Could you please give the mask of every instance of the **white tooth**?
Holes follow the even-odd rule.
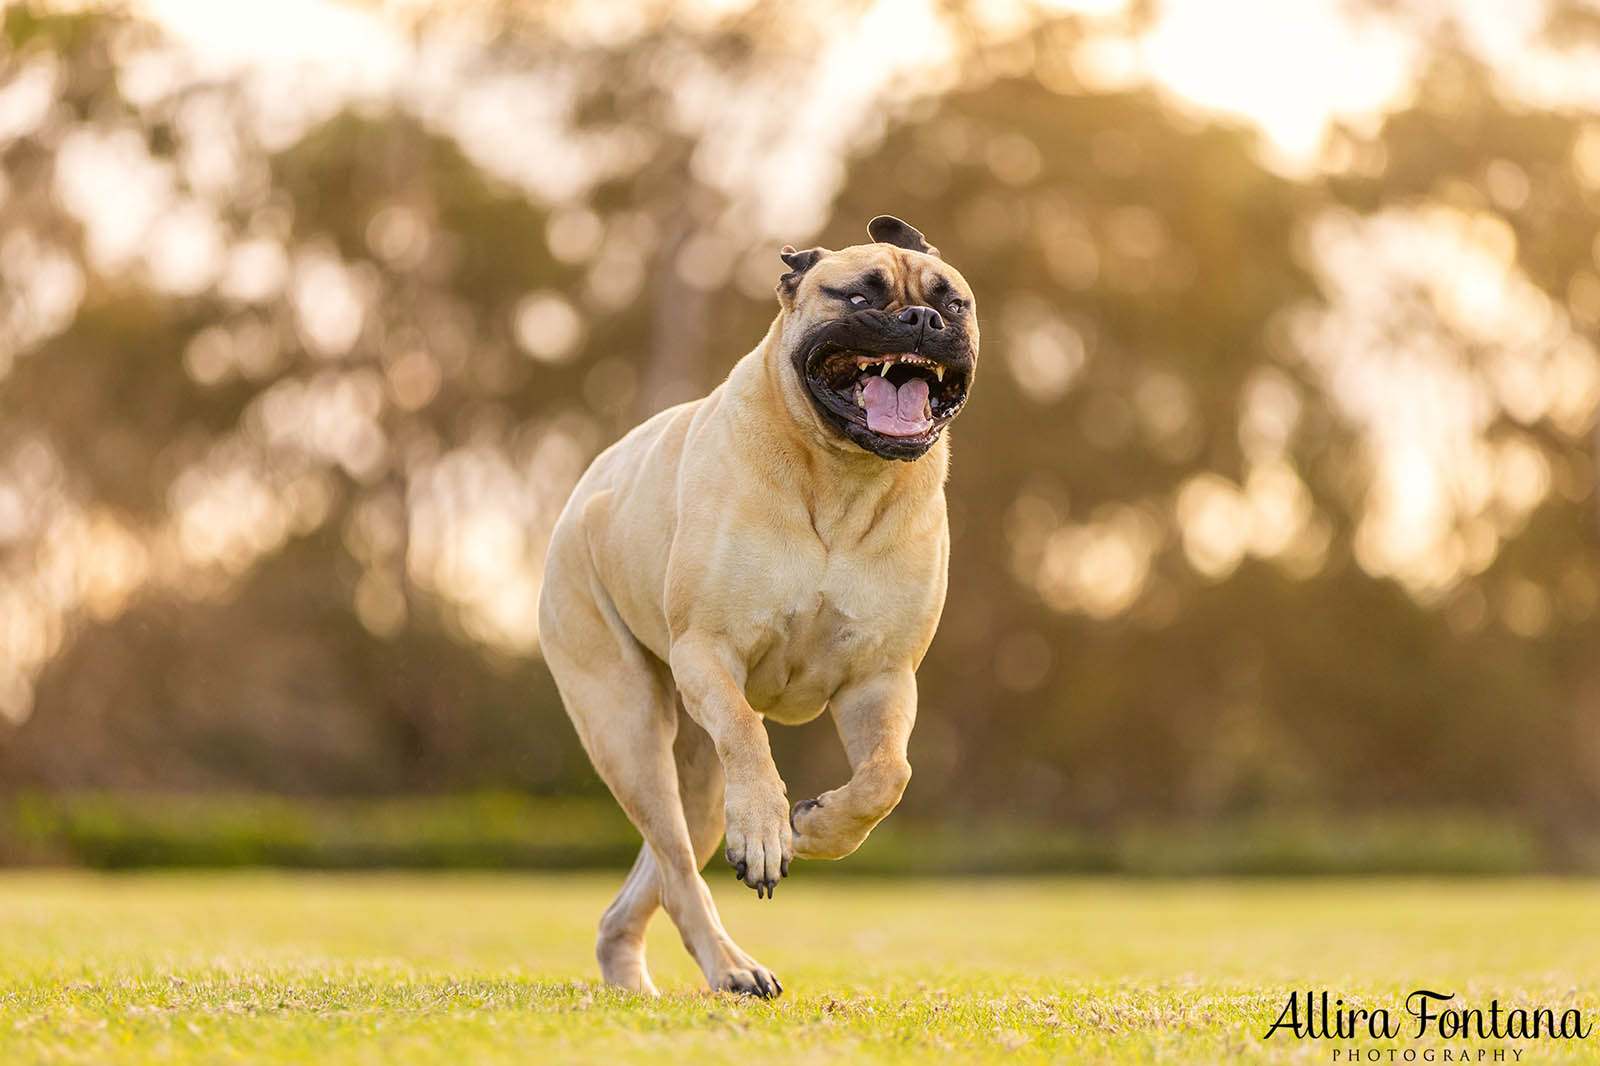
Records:
[[[880,377],[886,377],[889,370],[893,364],[893,360],[885,360],[881,365]]]
[[[943,366],[934,366],[934,372],[937,380],[942,383],[945,369]]]

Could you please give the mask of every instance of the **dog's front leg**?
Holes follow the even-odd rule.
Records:
[[[712,640],[690,636],[675,640],[670,653],[670,667],[689,715],[710,735],[725,772],[726,855],[741,881],[769,898],[778,880],[785,876],[794,853],[785,786],[775,767],[764,723],[742,694],[743,669],[725,649]]]
[[[855,851],[874,827],[898,804],[912,773],[905,754],[916,711],[916,689],[913,671],[909,667],[869,678],[836,694],[830,707],[852,768],[852,779],[839,788],[796,804],[793,811],[794,853],[801,858],[838,859]]]

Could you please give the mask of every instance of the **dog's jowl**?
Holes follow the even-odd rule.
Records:
[[[726,836],[726,858],[744,884],[769,897],[796,859],[836,859],[852,853],[899,800],[911,776],[905,750],[916,712],[915,672],[936,629],[946,591],[948,533],[943,489],[948,463],[947,426],[968,400],[980,348],[975,303],[967,283],[912,226],[882,215],[867,227],[873,242],[834,251],[784,249],[776,318],[765,336],[707,397],[660,412],[600,455],[581,479],[554,529],[539,607],[543,651],[588,755],[646,841],[622,889],[601,920],[596,953],[606,982],[653,993],[644,957],[644,929],[657,906],[664,907],[713,988],[771,996],[783,991],[775,975],[736,945],[723,928],[700,870]],[[770,751],[764,718],[789,725],[806,721],[830,710],[854,772],[843,786],[791,806]]]

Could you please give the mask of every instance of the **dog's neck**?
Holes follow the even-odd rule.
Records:
[[[826,527],[869,525],[889,508],[937,505],[942,515],[942,495],[949,462],[949,442],[942,436],[926,454],[912,462],[881,459],[849,441],[822,420],[808,398],[798,375],[781,352],[781,315],[760,344],[736,364],[723,386],[722,408],[736,425],[739,453],[747,460],[764,468],[770,483],[793,485],[821,535]]]

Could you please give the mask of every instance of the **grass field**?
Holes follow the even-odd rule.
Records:
[[[708,995],[663,917],[652,927],[651,964],[665,995],[654,1002],[608,991],[596,984],[591,952],[594,922],[620,875],[0,874],[0,1063],[257,1063],[988,1062],[1334,1062],[1334,1050],[1414,1051],[1418,1062],[1506,1049],[1505,1062],[1595,1061],[1600,1033],[1586,1041],[1428,1040],[1329,1040],[1261,1039],[1292,989],[1328,989],[1348,1002],[1396,1007],[1418,986],[1457,993],[1457,1003],[1578,1007],[1600,1021],[1600,887],[1592,882],[1539,880],[1390,881],[857,880],[807,877],[802,865],[773,902],[760,902],[723,876],[711,879],[727,926],[741,944],[777,971],[789,992],[775,1003]]]

